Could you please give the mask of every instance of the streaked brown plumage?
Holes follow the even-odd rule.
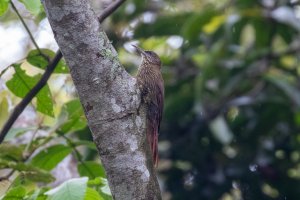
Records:
[[[140,88],[142,97],[142,102],[147,105],[147,123],[146,127],[147,131],[146,130],[147,138],[149,143],[153,158],[153,162],[155,166],[157,166],[158,160],[158,134],[162,117],[163,108],[164,102],[164,83],[160,69],[161,69],[161,62],[159,56],[155,52],[151,51],[145,51],[138,47],[133,45],[136,49],[138,53],[142,56],[142,62],[138,70],[137,78],[137,82]]]

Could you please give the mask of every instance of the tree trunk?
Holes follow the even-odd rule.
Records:
[[[140,97],[135,78],[130,76],[120,64],[116,50],[112,47],[111,43],[102,29],[88,1],[86,0],[43,0],[43,4],[53,31],[57,42],[70,69],[70,72],[86,115],[89,127],[93,134],[94,141],[97,147],[102,162],[105,168],[111,191],[114,199],[121,200],[161,199],[161,196],[155,172],[152,163],[149,148],[146,141],[145,130],[145,107],[140,105]]]

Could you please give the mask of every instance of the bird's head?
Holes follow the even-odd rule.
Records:
[[[161,66],[161,61],[159,57],[155,52],[151,51],[146,51],[139,47],[135,45],[131,45],[136,48],[137,53],[141,55],[144,61],[152,64],[155,65],[159,66],[160,69]]]

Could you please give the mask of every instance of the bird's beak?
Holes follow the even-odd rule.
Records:
[[[132,45],[136,50],[137,53],[141,55],[145,55],[145,51],[139,47],[135,45]]]

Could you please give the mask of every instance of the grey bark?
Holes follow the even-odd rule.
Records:
[[[110,188],[114,199],[123,200],[161,199],[161,196],[155,172],[152,163],[149,148],[146,142],[145,129],[145,107],[140,105],[140,97],[135,78],[129,75],[120,64],[117,53],[105,33],[102,29],[88,1],[86,0],[44,0],[42,1],[57,42],[70,69],[70,72],[86,115],[89,127],[90,128],[102,162],[105,168]]]

